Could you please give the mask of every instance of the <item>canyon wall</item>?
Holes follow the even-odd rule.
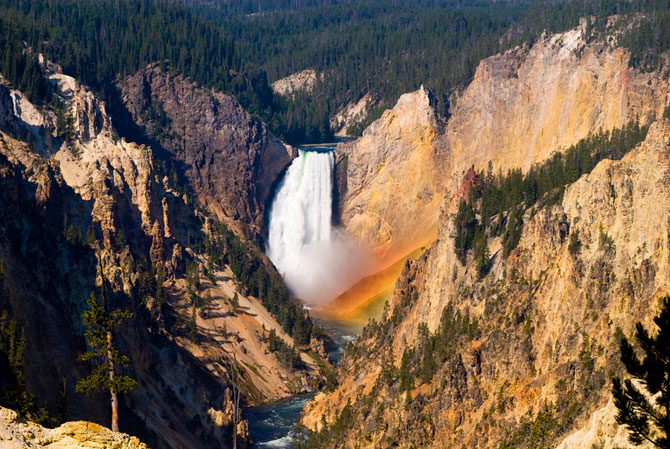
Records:
[[[566,148],[599,129],[607,130],[622,126],[631,119],[638,117],[641,122],[649,122],[660,116],[668,100],[667,80],[660,73],[642,73],[628,66],[629,55],[627,50],[595,41],[587,41],[582,28],[555,35],[545,35],[530,48],[517,48],[483,60],[477,68],[473,81],[457,98],[452,108],[447,133],[448,146],[453,156],[453,172],[460,174],[472,166],[484,169],[491,160],[494,170],[520,167],[526,171],[534,164],[548,158],[555,152]]]
[[[340,211],[343,224],[351,234],[389,263],[421,246],[434,237],[441,205],[453,211],[462,177],[469,168],[486,169],[490,161],[494,171],[521,167],[524,171],[600,129],[607,130],[619,127],[637,117],[643,122],[649,122],[661,114],[668,99],[668,78],[658,73],[641,73],[628,66],[627,50],[585,39],[584,27],[555,35],[545,35],[530,47],[519,47],[483,60],[477,68],[473,81],[464,91],[454,95],[449,118],[445,126],[437,116],[429,92],[424,89],[402,96],[396,106],[371,125],[357,141],[339,144]]]
[[[164,72],[155,64],[119,82],[122,99],[134,122],[148,138],[158,143],[167,154],[177,173],[188,185],[196,201],[218,219],[251,236],[261,236],[265,211],[271,200],[272,187],[296,154],[271,133],[266,124],[250,115],[233,97],[208,89],[198,87],[187,79]]]
[[[561,204],[528,211],[519,245],[505,262],[500,251],[500,236],[489,242],[494,257],[490,275],[480,279],[471,260],[462,268],[453,250],[453,221],[443,215],[437,239],[424,257],[408,262],[382,320],[367,327],[341,363],[339,389],[319,396],[309,405],[303,421],[309,428],[319,428],[322,413],[334,419],[350,401],[354,416],[340,440],[332,439],[332,447],[410,447],[410,443],[423,447],[549,447],[561,443],[563,447],[612,447],[614,440],[627,447],[619,427],[614,424],[610,388],[611,376],[623,372],[618,357],[618,337],[631,334],[637,321],[649,327],[660,297],[670,291],[670,120],[654,122],[645,141],[619,161],[604,160],[592,171],[567,188]],[[428,378],[417,377],[406,393],[402,391],[403,353],[411,347],[419,354],[427,354],[426,335],[441,334],[437,349],[446,351],[444,360]],[[581,242],[578,250],[568,248],[572,234]],[[420,374],[425,367],[420,359],[411,369]]]
[[[337,390],[317,396],[307,407],[302,421],[310,429],[323,429],[322,415],[327,417],[326,447],[487,447],[626,447],[625,434],[615,422],[610,390],[612,376],[623,372],[618,356],[618,339],[631,333],[637,321],[649,326],[660,296],[670,293],[670,122],[661,118],[668,101],[667,68],[648,74],[629,68],[627,50],[586,39],[582,29],[542,38],[529,48],[520,48],[483,60],[472,83],[453,99],[450,119],[442,126],[426,100],[398,116],[408,98],[431,98],[422,90],[403,97],[396,107],[371,126],[359,141],[338,146],[343,226],[382,257],[391,255],[407,241],[406,231],[433,228],[437,237],[424,255],[408,260],[379,322],[371,321],[341,361]],[[471,256],[463,267],[456,257],[454,242],[457,232],[454,221],[467,169],[502,171],[514,168],[525,170],[597,131],[620,128],[633,119],[652,124],[645,141],[619,161],[605,160],[566,189],[558,205],[537,205],[525,212],[520,244],[505,258],[501,234],[487,241],[492,256],[489,275],[481,277]],[[437,182],[420,184],[442,200],[434,203],[415,201],[416,185],[393,181],[416,171]],[[406,154],[390,156],[389,148]],[[429,154],[417,165],[421,152]],[[397,198],[407,192],[407,203]]]
[[[168,153],[157,156],[155,147],[128,141],[118,135],[105,105],[86,87],[43,60],[45,74],[58,89],[52,105],[34,105],[0,78],[0,296],[0,313],[7,312],[25,340],[24,369],[26,388],[56,421],[83,419],[104,423],[110,422],[109,401],[104,392],[88,396],[75,392],[75,384],[92,369],[77,358],[87,350],[81,316],[92,290],[99,296],[101,282],[106,282],[110,307],[127,309],[134,314],[130,322],[115,334],[115,343],[131,360],[127,373],[139,382],[134,391],[121,397],[120,426],[155,448],[230,447],[234,431],[242,448],[248,444],[248,429],[244,420],[235,428],[233,421],[231,366],[241,374],[242,404],[251,404],[317,388],[321,381],[315,361],[304,351],[297,351],[303,366],[297,369],[281,364],[263,336],[272,328],[289,347],[294,341],[257,298],[251,297],[228,265],[211,263],[203,242],[223,238],[213,234],[219,213],[231,207],[240,213],[231,215],[253,232],[262,220],[261,197],[269,195],[270,186],[289,158],[287,149],[229,98],[209,92],[209,107],[220,97],[229,114],[241,121],[203,128],[204,147],[215,161],[225,162],[238,181],[230,183],[230,190],[201,193],[201,202],[212,205],[211,212],[195,208],[182,186],[161,167],[179,164],[181,159]],[[242,251],[271,277],[273,269],[251,241]],[[218,153],[225,140],[209,141],[206,132],[225,128],[235,147],[224,146],[228,160]],[[251,193],[240,191],[241,183],[252,184]],[[103,266],[104,281],[97,271],[98,257]],[[229,186],[213,177],[207,183]],[[195,274],[185,281],[188,269]]]
[[[356,141],[339,144],[336,150],[340,167],[346,166],[346,174],[340,169],[338,191],[340,198],[341,220],[350,234],[363,243],[369,245],[381,259],[393,262],[420,245],[430,241],[433,236],[442,197],[444,179],[447,174],[445,161],[449,159],[446,148],[439,138],[443,124],[439,121],[434,109],[434,99],[428,90],[422,87],[419,91],[401,96],[393,109],[385,111],[382,117],[365,130],[362,137]]]

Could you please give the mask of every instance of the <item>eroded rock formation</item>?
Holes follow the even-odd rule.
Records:
[[[107,428],[94,423],[82,421],[65,423],[57,428],[49,429],[31,422],[23,422],[14,411],[0,407],[0,441],[4,449],[42,449],[58,447],[60,449],[92,449],[96,448],[123,449],[147,449],[147,446],[136,438],[125,434],[113,432]]]
[[[597,443],[611,447],[615,438],[623,444],[621,433],[612,423],[609,385],[611,374],[619,372],[617,334],[629,335],[638,320],[649,326],[658,306],[657,299],[670,291],[670,121],[662,120],[653,124],[645,141],[620,161],[604,160],[592,171],[567,188],[562,204],[529,211],[519,245],[505,262],[501,256],[499,236],[490,243],[494,257],[492,272],[480,281],[471,261],[463,268],[454,255],[452,218],[443,214],[437,239],[425,255],[407,264],[382,322],[364,329],[355,349],[342,362],[339,390],[318,396],[310,405],[303,422],[312,428],[318,427],[321,415],[336,416],[350,400],[357,420],[345,441],[367,447],[409,446],[410,442],[422,447],[498,447],[502,445],[550,447],[564,439],[563,447],[589,447]],[[419,375],[407,394],[400,390],[403,352],[410,347],[425,355],[425,332],[433,333],[448,323],[449,340],[439,342],[447,352],[446,358],[427,379]],[[570,235],[579,236],[580,250],[569,250]]]
[[[151,66],[118,83],[124,101],[135,123],[139,125],[149,138],[158,142],[171,159],[178,174],[184,177],[197,202],[221,220],[251,236],[259,236],[262,229],[265,209],[270,200],[271,189],[279,176],[290,163],[293,152],[274,136],[263,122],[252,117],[234,98],[212,90],[198,87],[186,79],[166,73],[157,66]]]
[[[524,171],[600,129],[607,130],[619,127],[637,117],[644,123],[659,117],[667,101],[667,78],[658,73],[641,73],[628,66],[628,52],[624,49],[596,42],[586,43],[584,27],[555,35],[545,35],[530,48],[520,47],[483,60],[477,68],[473,81],[462,93],[454,95],[447,125],[441,124],[425,88],[402,97],[396,106],[371,125],[356,142],[340,144],[338,174],[342,188],[340,203],[342,222],[353,235],[383,258],[397,259],[422,245],[434,234],[441,205],[453,209],[460,181],[468,168],[486,169],[490,161],[494,171],[520,168]]]
[[[428,90],[422,87],[419,91],[401,96],[394,108],[385,112],[382,117],[367,128],[359,140],[352,142],[339,144],[337,148],[341,220],[351,234],[360,241],[370,246],[381,258],[391,262],[432,239],[442,198],[440,194],[443,188],[448,156],[445,145],[440,140],[443,125],[435,113],[434,100]]]
[[[234,430],[233,413],[225,400],[231,389],[230,359],[238,352],[243,404],[252,404],[319,387],[318,367],[306,353],[300,353],[305,367],[297,370],[280,364],[263,337],[264,329],[274,329],[292,347],[293,341],[258,300],[248,295],[228,266],[208,265],[209,279],[205,276],[205,256],[195,247],[212,228],[216,218],[197,210],[161,166],[181,162],[174,154],[159,160],[150,146],[129,142],[118,136],[104,105],[88,88],[45,62],[45,73],[58,88],[58,98],[63,110],[31,104],[22,93],[0,84],[0,312],[7,311],[25,339],[25,380],[27,389],[59,419],[84,419],[108,424],[109,408],[105,393],[88,397],[75,392],[75,385],[92,367],[77,358],[86,350],[81,317],[91,291],[98,291],[103,279],[97,274],[98,256],[103,263],[111,308],[122,307],[134,313],[130,323],[115,335],[116,344],[132,361],[127,373],[139,381],[133,393],[122,396],[120,427],[155,448],[229,447],[233,432],[238,432],[238,448],[248,444],[248,429],[244,420]],[[275,166],[271,150],[261,152],[260,141],[272,145],[281,163],[290,161],[286,148],[230,99],[209,92],[210,107],[217,97],[226,102],[229,113],[243,121],[237,127],[224,124],[234,155],[223,159],[215,142],[206,140],[198,142],[214,161],[225,162],[238,181],[231,183],[223,206],[207,196],[213,212],[223,213],[224,207],[240,207],[235,219],[253,230],[263,214],[255,195],[268,194],[272,178],[282,169]],[[193,315],[194,293],[184,280],[187,264],[193,266],[201,284],[199,317]],[[236,293],[243,308],[236,310],[228,303]],[[242,193],[240,183],[249,183],[252,197]],[[261,252],[249,243],[250,258]],[[192,89],[192,85],[184,82],[183,89]],[[196,319],[191,331],[187,323]]]
[[[308,406],[303,422],[312,429],[321,428],[321,416],[347,420],[342,434],[330,433],[328,447],[477,447],[626,447],[625,436],[614,422],[609,388],[611,376],[621,372],[616,341],[639,321],[648,325],[656,310],[658,297],[670,291],[670,122],[661,118],[668,94],[665,72],[641,73],[629,67],[627,51],[593,41],[587,44],[580,29],[542,38],[530,48],[518,48],[482,61],[471,85],[453,99],[450,120],[443,127],[426,100],[404,113],[405,126],[398,115],[408,98],[431,98],[421,90],[403,98],[356,142],[341,145],[338,169],[343,225],[382,256],[394,253],[407,240],[406,232],[435,222],[437,238],[424,255],[407,262],[380,322],[369,325],[340,364],[340,387],[333,393],[319,395]],[[516,167],[525,171],[600,129],[619,128],[634,118],[652,125],[645,141],[619,161],[604,160],[567,189],[559,205],[531,208],[523,217],[523,232],[518,247],[505,259],[500,235],[487,241],[493,257],[490,273],[481,280],[471,257],[463,267],[454,253],[455,213],[463,194],[464,178],[474,179],[469,169],[503,171]],[[434,203],[414,201],[417,188],[391,179],[419,170],[441,200]],[[422,165],[413,163],[422,152],[428,154]],[[404,354],[412,365],[403,368]],[[579,241],[570,249],[569,239]]]
[[[299,92],[312,92],[318,79],[323,77],[323,74],[319,75],[314,69],[306,69],[283,78],[278,80],[271,84],[274,92],[280,95],[289,96]]]

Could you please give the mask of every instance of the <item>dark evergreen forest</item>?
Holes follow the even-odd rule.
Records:
[[[113,82],[152,62],[160,62],[168,68],[186,75],[198,83],[234,95],[251,113],[263,118],[277,135],[292,144],[331,140],[329,119],[348,103],[370,93],[376,105],[368,119],[355,128],[360,131],[401,95],[424,84],[437,95],[441,115],[448,115],[450,94],[468,84],[481,59],[517,45],[535,41],[543,31],[556,32],[577,26],[581,17],[593,16],[592,38],[603,32],[608,15],[643,13],[634,27],[625,28],[619,43],[632,50],[631,64],[650,71],[660,65],[660,53],[670,45],[670,3],[666,0],[618,0],[512,1],[508,2],[424,0],[408,3],[395,0],[237,0],[233,1],[103,0],[93,1],[63,0],[0,0],[0,45],[3,50],[0,69],[3,75],[38,101],[50,96],[49,88],[37,75],[35,55],[41,52],[109,100],[113,95]],[[325,75],[312,94],[299,94],[289,99],[272,94],[271,82],[309,67]]]

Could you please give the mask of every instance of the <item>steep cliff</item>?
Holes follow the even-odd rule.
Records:
[[[123,101],[134,121],[149,138],[159,143],[179,176],[183,176],[197,202],[217,218],[251,236],[259,236],[262,229],[265,209],[270,199],[271,188],[292,158],[292,150],[280,142],[260,120],[253,118],[234,98],[212,90],[198,87],[188,79],[168,74],[155,64],[119,82]]]
[[[438,137],[444,131],[434,109],[434,100],[429,91],[422,87],[419,91],[401,96],[394,108],[385,112],[382,117],[365,130],[362,137],[356,141],[339,144],[337,148],[339,176],[343,180],[339,186],[341,221],[355,238],[368,245],[384,260],[392,262],[433,238],[437,220],[447,165],[443,162],[449,157],[445,147]]]
[[[619,161],[606,160],[565,190],[563,201],[557,206],[538,207],[527,213],[519,245],[505,261],[500,249],[500,237],[489,243],[494,255],[491,273],[480,280],[471,259],[463,269],[454,254],[452,217],[443,214],[437,239],[425,256],[408,263],[382,320],[367,327],[342,362],[339,387],[334,393],[320,395],[310,404],[303,422],[310,428],[319,427],[322,413],[340,422],[327,433],[331,447],[458,447],[550,447],[561,443],[562,447],[612,447],[615,441],[626,447],[621,431],[614,423],[609,389],[611,375],[619,372],[617,338],[630,334],[636,320],[648,325],[657,308],[657,298],[670,290],[670,120],[653,123],[645,141]]]
[[[57,420],[82,418],[109,423],[109,413],[104,394],[87,397],[74,392],[75,383],[91,368],[76,359],[85,349],[81,317],[87,296],[96,289],[96,250],[105,263],[112,307],[128,307],[134,314],[133,322],[118,336],[120,346],[132,359],[131,374],[140,381],[138,388],[121,402],[121,427],[141,436],[154,447],[197,447],[201,444],[219,444],[230,439],[230,427],[218,426],[207,417],[209,408],[221,409],[227,381],[209,376],[191,355],[176,345],[151,317],[145,304],[147,259],[178,275],[182,244],[175,238],[163,242],[163,205],[184,203],[180,198],[166,191],[157,183],[149,148],[120,141],[109,125],[103,105],[84,87],[62,74],[51,72],[50,77],[60,84],[64,119],[59,120],[51,110],[32,107],[19,92],[12,91],[16,121],[30,127],[31,135],[44,137],[41,142],[35,138],[26,143],[2,132],[3,185],[2,192],[3,214],[0,252],[5,271],[2,282],[3,295],[0,307],[15,319],[25,339],[25,381],[28,388]],[[149,253],[154,241],[163,251]],[[189,425],[182,424],[188,415],[195,420]],[[89,242],[99,240],[99,250]],[[189,226],[189,219],[179,222]]]
[[[343,189],[340,206],[342,222],[351,233],[385,259],[396,260],[434,237],[440,206],[452,208],[457,204],[457,191],[465,171],[471,167],[484,170],[491,161],[493,171],[521,167],[524,171],[599,129],[606,130],[622,126],[632,118],[639,117],[642,122],[649,122],[661,114],[667,101],[667,78],[660,73],[641,73],[628,66],[628,52],[624,49],[588,39],[583,27],[556,35],[544,35],[530,47],[519,47],[484,60],[479,64],[472,82],[463,92],[454,94],[449,118],[445,126],[437,118],[428,92],[423,89],[401,97],[396,106],[371,125],[357,141],[340,145],[337,150],[343,163],[338,167]]]
[[[582,27],[561,34],[545,35],[530,48],[522,47],[483,60],[478,67],[472,83],[456,98],[447,129],[447,144],[452,155],[454,173],[460,174],[473,165],[482,168],[492,160],[494,170],[519,167],[526,171],[534,164],[551,156],[554,151],[560,151],[601,128],[606,130],[621,126],[637,115],[643,122],[652,120],[661,114],[667,101],[667,78],[658,73],[641,73],[628,66],[629,52],[623,48],[588,39]]]
[[[628,67],[628,52],[609,41],[605,45],[584,36],[584,28],[553,36],[545,35],[530,48],[518,48],[482,61],[471,84],[452,100],[451,115],[444,126],[428,118],[420,122],[430,145],[418,147],[412,125],[393,133],[400,107],[386,113],[357,142],[341,145],[338,169],[343,225],[384,257],[405,243],[407,229],[430,228],[425,217],[436,217],[436,239],[424,255],[407,261],[380,321],[369,324],[345,355],[339,370],[339,389],[318,396],[308,406],[302,422],[310,429],[323,428],[321,416],[328,416],[326,429],[318,437],[329,447],[552,447],[625,447],[625,435],[616,424],[609,391],[611,375],[620,372],[616,339],[631,332],[634,322],[650,323],[660,295],[670,291],[668,199],[670,122],[660,118],[667,102],[667,67],[645,74]],[[652,126],[644,142],[619,161],[606,160],[558,195],[558,206],[543,202],[522,210],[519,245],[507,257],[503,248],[506,236],[493,232],[487,242],[492,256],[489,274],[482,274],[470,252],[462,267],[455,252],[456,218],[459,203],[477,180],[473,167],[486,176],[511,169],[528,170],[597,131],[619,128],[635,117]],[[404,171],[418,170],[435,184],[423,184],[442,200],[407,208],[395,194],[414,199],[414,185],[384,179],[390,172],[402,179]],[[405,117],[432,117],[429,100],[405,112]],[[432,155],[423,165],[408,164],[417,147]],[[483,226],[506,225],[514,219],[508,209]],[[387,140],[404,156],[391,159]],[[431,98],[419,91],[406,98]],[[481,211],[481,203],[475,203],[475,219]]]
[[[111,307],[122,307],[134,313],[131,322],[114,336],[120,349],[132,359],[128,371],[138,382],[137,389],[121,398],[121,428],[140,437],[154,448],[229,447],[235,431],[241,448],[249,442],[246,420],[234,428],[231,369],[239,372],[243,404],[250,404],[316,388],[320,381],[316,362],[303,351],[297,351],[301,362],[297,368],[281,363],[263,334],[273,328],[289,348],[294,342],[260,300],[252,296],[229,265],[244,260],[247,277],[253,274],[256,283],[279,278],[253,243],[244,243],[207,212],[198,211],[188,200],[188,191],[161,169],[174,160],[156,158],[151,147],[126,141],[118,136],[104,105],[88,88],[44,61],[45,74],[59,91],[49,106],[35,106],[20,92],[0,83],[0,313],[7,312],[25,340],[23,375],[27,389],[56,421],[80,419],[109,423],[108,399],[104,393],[88,397],[75,392],[75,385],[92,367],[77,360],[86,349],[81,319],[90,292],[98,290],[103,280],[96,274],[97,256],[102,260]],[[252,183],[252,161],[262,172],[264,156],[254,152],[251,163],[244,154],[235,175]],[[290,303],[287,294],[282,312],[302,313],[301,308]],[[232,306],[233,296],[239,297],[239,305]],[[228,199],[243,204],[247,198]],[[241,109],[237,114],[251,120]]]

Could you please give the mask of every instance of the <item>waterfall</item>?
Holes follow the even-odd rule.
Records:
[[[334,156],[332,152],[317,152],[300,150],[299,155],[291,164],[279,186],[269,214],[269,229],[266,253],[278,269],[292,293],[307,303],[313,305],[322,304],[342,292],[362,276],[367,260],[365,253],[352,242],[344,232],[332,226],[332,203]]]

